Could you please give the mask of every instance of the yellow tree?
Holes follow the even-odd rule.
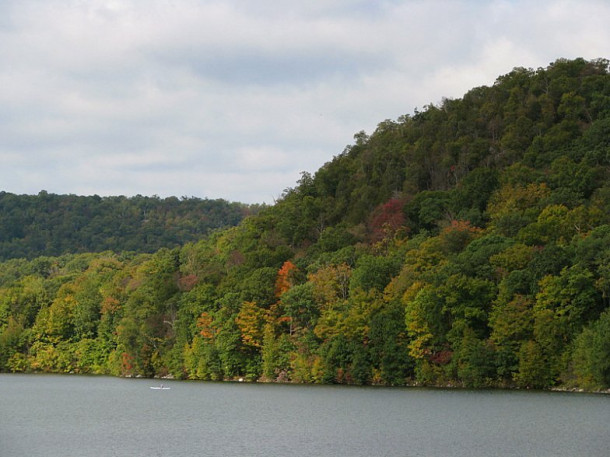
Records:
[[[314,284],[314,295],[316,300],[322,305],[339,301],[343,301],[347,299],[349,294],[349,284],[352,271],[350,266],[345,263],[338,265],[330,265],[320,269],[316,272],[309,275],[308,280]]]
[[[255,302],[247,301],[243,303],[243,304],[235,320],[241,332],[242,341],[245,345],[257,348],[261,348],[263,343],[265,317],[266,311],[258,306]]]

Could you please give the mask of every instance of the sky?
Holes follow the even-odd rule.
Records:
[[[610,58],[610,2],[606,0],[402,0],[121,0],[0,0],[0,191],[34,195],[42,190],[58,194],[220,198],[230,201],[271,204],[296,183],[303,171],[313,173],[352,143],[357,131],[372,133],[381,121],[396,118],[448,98],[461,98],[470,88],[493,84],[497,77],[517,67],[541,68],[560,58]]]

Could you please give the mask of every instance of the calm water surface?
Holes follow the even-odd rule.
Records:
[[[29,375],[0,375],[0,457],[213,456],[430,457],[487,457],[608,457],[610,453],[610,396],[601,395],[503,391],[482,391],[282,385],[185,382],[163,382],[172,390],[150,390],[157,381],[100,377]]]

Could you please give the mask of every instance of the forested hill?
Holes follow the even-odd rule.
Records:
[[[314,174],[305,174],[276,204],[230,228],[183,247],[137,255],[108,252],[5,262],[0,267],[0,370],[99,373],[220,380],[233,379],[359,384],[554,387],[610,389],[610,77],[608,60],[560,60],[537,70],[518,68],[490,85],[473,89],[459,99],[445,101],[394,121],[384,121],[369,135],[357,133],[355,142]]]
[[[17,195],[0,191],[0,260],[12,258],[32,258],[40,256],[55,256],[67,253],[100,252],[106,250],[148,252],[154,252],[163,247],[176,247],[204,237],[212,230],[237,225],[249,212],[255,212],[256,208],[237,203],[230,203],[226,201],[192,198],[165,198],[136,196],[129,198],[122,196],[113,197],[57,195],[43,191],[36,195]]]

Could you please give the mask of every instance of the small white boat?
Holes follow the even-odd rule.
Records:
[[[160,385],[162,386],[150,386],[150,389],[157,390],[168,390],[172,388],[166,386]]]

